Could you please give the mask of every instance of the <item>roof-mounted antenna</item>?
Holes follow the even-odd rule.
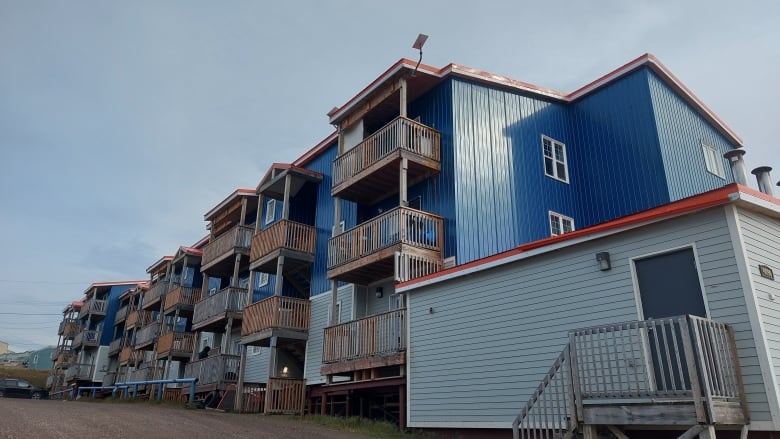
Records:
[[[418,34],[418,36],[414,43],[412,47],[415,49],[419,50],[419,60],[412,73],[411,76],[415,76],[422,59],[423,51],[422,53],[422,48],[428,38],[428,36],[424,34]]]

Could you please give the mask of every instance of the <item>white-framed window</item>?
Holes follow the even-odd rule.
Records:
[[[552,211],[549,211],[549,216],[550,230],[551,236],[555,236],[574,231],[574,221],[572,218],[556,213]]]
[[[264,224],[269,224],[274,221],[275,216],[276,200],[274,199],[269,199],[266,204],[266,209],[265,213]]]
[[[545,175],[558,180],[568,183],[568,174],[566,148],[564,144],[542,134],[543,155]]]
[[[269,284],[269,274],[264,272],[261,272],[259,278],[259,286],[265,286]]]
[[[707,144],[702,142],[702,150],[707,171],[725,180],[725,175],[724,171],[723,162],[717,150],[713,147]]]

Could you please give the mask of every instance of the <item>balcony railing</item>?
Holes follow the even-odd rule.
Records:
[[[68,368],[66,372],[66,381],[79,380],[91,380],[92,376],[93,364],[75,364]]]
[[[104,386],[109,386],[113,385],[116,381],[117,373],[115,372],[109,372],[104,374],[102,382],[103,387]]]
[[[269,378],[266,389],[265,414],[302,414],[304,406],[306,385],[304,379],[282,378]]]
[[[79,317],[82,318],[86,317],[88,314],[99,315],[105,316],[106,313],[107,301],[105,300],[90,299],[85,302],[82,306],[79,313]]]
[[[137,381],[143,381],[152,379],[153,374],[152,373],[152,367],[142,367],[128,372],[126,381],[130,382]]]
[[[310,300],[281,296],[273,296],[247,306],[243,311],[242,330],[242,336],[246,337],[260,332],[267,331],[274,329],[279,329],[291,331],[308,332],[311,309],[311,304]]]
[[[139,330],[136,335],[135,344],[135,348],[140,348],[153,342],[157,337],[159,333],[159,322],[155,321],[144,327]]]
[[[387,212],[329,239],[328,244],[328,277],[337,278],[351,270],[364,268],[373,264],[382,264],[382,274],[386,276],[406,272],[406,276],[413,276],[417,277],[437,271],[441,268],[441,255],[443,239],[443,219],[439,216],[406,207],[398,207]],[[419,259],[430,261],[429,266],[418,264],[423,270],[393,270],[397,251],[403,253],[413,248]]]
[[[217,293],[198,302],[195,306],[193,316],[193,325],[206,321],[211,318],[227,312],[240,313],[246,304],[247,298],[247,288],[227,287]]]
[[[63,368],[67,368],[75,361],[76,357],[75,353],[68,349],[68,350],[59,351],[54,359],[56,367]]]
[[[184,378],[197,378],[197,382],[198,386],[214,384],[219,385],[225,383],[234,383],[237,381],[240,364],[240,356],[236,355],[221,354],[188,363],[185,367]]]
[[[248,252],[250,248],[252,236],[255,228],[247,226],[237,225],[210,242],[204,247],[201,265],[202,270],[207,268],[213,263],[221,259],[236,249]]]
[[[92,347],[99,346],[100,339],[100,332],[95,330],[83,330],[77,334],[74,339],[73,344],[74,347],[83,346]]]
[[[117,311],[115,316],[114,323],[115,325],[118,324],[126,319],[128,314],[129,306],[127,305],[122,305]]]
[[[253,237],[252,241],[250,259],[251,263],[258,261],[278,250],[286,250],[308,255],[313,255],[315,251],[316,231],[316,227],[287,220],[282,220],[275,223],[266,229],[260,231]]]
[[[413,175],[416,170],[414,166],[417,161],[421,162],[422,167],[431,167],[435,170],[440,170],[440,132],[405,117],[398,117],[351,149],[347,151],[334,160],[332,187],[332,195],[351,199],[350,194],[341,193],[351,184],[355,183],[361,178],[386,162],[391,163],[393,157],[405,156],[410,159],[410,171]],[[360,196],[370,196],[370,194],[362,195],[355,193]],[[397,180],[393,184],[397,189]],[[431,170],[422,169],[423,173]],[[397,176],[397,166],[394,170]]]
[[[169,332],[160,336],[158,341],[157,350],[158,355],[168,353],[179,356],[191,354],[193,352],[195,344],[195,333],[173,332]]]
[[[148,309],[154,305],[159,303],[161,297],[168,291],[170,284],[168,280],[161,280],[152,286],[149,290],[144,293],[142,305],[144,309]]]
[[[189,287],[184,287],[180,285],[167,294],[165,298],[165,304],[164,309],[166,312],[179,306],[182,307],[195,307],[193,306],[202,299],[202,292],[201,288]]]
[[[58,334],[64,336],[62,337],[70,338],[74,337],[80,328],[80,323],[77,319],[69,318],[64,320],[59,324]]]
[[[126,341],[123,337],[118,339],[112,340],[109,345],[109,352],[108,350],[109,355],[114,355],[121,351]]]
[[[138,355],[138,351],[135,351],[132,346],[124,346],[120,352],[119,359],[119,363],[135,363],[137,359]]]
[[[513,424],[514,438],[569,437],[577,430],[578,425],[594,419],[613,419],[619,424],[679,425],[718,424],[744,425],[750,421],[733,329],[729,325],[693,316],[680,316],[658,319],[620,323],[569,332],[569,342],[559,356]]]
[[[406,309],[400,309],[325,328],[324,333],[323,363],[333,363],[351,361],[376,356],[387,356],[397,354],[406,350]]]

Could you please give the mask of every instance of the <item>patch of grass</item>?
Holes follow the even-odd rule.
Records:
[[[48,370],[37,370],[20,367],[0,367],[0,378],[14,378],[26,380],[36,387],[46,388],[46,380],[50,373]]]
[[[378,421],[365,418],[355,417],[342,418],[342,417],[315,415],[307,415],[307,416],[296,418],[304,422],[308,422],[343,431],[369,434],[377,438],[384,439],[418,439],[431,438],[434,437],[428,434],[406,432],[401,432],[395,424],[385,421]]]

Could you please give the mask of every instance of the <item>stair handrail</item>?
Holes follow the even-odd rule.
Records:
[[[577,422],[572,403],[574,399],[571,371],[570,347],[568,342],[552,366],[525,406],[515,419],[512,425],[514,439],[520,439],[540,437],[545,434],[542,430],[558,432],[561,438],[571,437],[577,428]],[[552,400],[542,400],[547,395],[545,391],[557,384],[560,388],[553,391]],[[544,413],[532,413],[533,408],[537,408]],[[541,415],[538,424],[533,425]]]

